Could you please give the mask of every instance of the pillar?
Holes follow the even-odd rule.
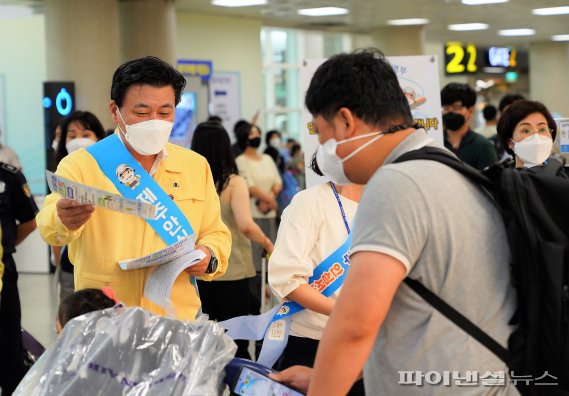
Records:
[[[110,118],[108,107],[110,99],[110,87],[113,73],[119,64],[118,17],[118,8],[116,0],[44,0],[46,50],[47,56],[47,79],[53,81],[75,81],[76,109],[90,111],[98,117],[106,128],[114,127]]]
[[[561,114],[562,116],[569,117],[569,76],[567,72],[569,69],[569,43],[565,42],[543,42],[530,44],[529,59],[529,77],[530,93],[531,99],[543,102],[551,112]]]
[[[176,14],[174,0],[120,0],[119,4],[120,26],[121,58],[122,62],[150,55],[156,56],[170,63],[175,65]]]
[[[409,26],[385,27],[374,29],[372,36],[375,47],[379,49],[387,56],[400,56],[421,55],[425,54],[425,38],[424,25],[418,26]]]

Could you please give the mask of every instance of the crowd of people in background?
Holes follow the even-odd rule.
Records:
[[[359,219],[382,212],[384,221],[393,222],[401,239],[362,221],[356,239],[360,259],[381,245],[381,253],[400,257],[391,274],[377,273],[377,279],[387,275],[397,317],[391,312],[384,326],[391,332],[379,338],[374,348],[384,350],[405,343],[403,318],[422,327],[421,322],[402,307],[414,298],[407,292],[396,292],[395,284],[414,268],[437,285],[424,268],[426,263],[441,273],[450,269],[437,264],[439,255],[464,253],[463,258],[473,251],[485,248],[489,271],[509,259],[500,246],[491,246],[495,230],[505,242],[504,228],[496,223],[496,214],[481,194],[475,195],[451,170],[432,164],[423,169],[409,165],[400,171],[419,184],[404,185],[390,170],[383,170],[381,183],[366,172],[367,167],[377,170],[373,153],[360,156],[361,168],[351,169],[347,185],[324,184],[306,189],[305,157],[300,142],[273,128],[264,134],[256,120],[239,120],[233,127],[234,144],[218,115],[196,125],[189,152],[166,143],[129,139],[141,117],[135,109],[138,101],[147,101],[152,112],[162,104],[153,102],[153,95],[161,95],[169,106],[163,122],[173,122],[173,110],[183,87],[178,75],[157,58],[144,58],[119,67],[113,81],[111,112],[118,129],[106,132],[101,122],[90,111],[75,111],[58,124],[51,150],[53,157],[50,167],[68,177],[105,187],[110,185],[85,150],[110,135],[122,139],[124,145],[140,154],[136,158],[154,178],[171,182],[165,172],[182,172],[176,161],[191,161],[198,185],[179,192],[177,180],[169,196],[201,201],[199,220],[195,210],[184,207],[198,237],[197,247],[207,254],[202,264],[187,273],[198,281],[199,296],[189,284],[174,290],[183,319],[194,318],[201,301],[203,312],[218,321],[245,315],[258,315],[261,311],[262,272],[268,255],[272,255],[268,272],[270,288],[278,301],[296,301],[307,309],[294,317],[288,345],[277,367],[282,370],[298,364],[313,367],[323,331],[340,292],[327,299],[306,283],[314,268],[348,237],[363,191],[361,184],[371,182],[371,191]],[[143,306],[161,315],[164,311],[141,296],[143,272],[135,277],[103,275],[90,266],[125,257],[119,238],[146,231],[105,212],[94,213],[92,205],[78,205],[51,195],[37,218],[43,234],[52,247],[62,303],[57,318],[58,332],[74,315],[115,305],[114,299],[96,290],[113,283],[126,304]],[[551,157],[557,124],[544,104],[527,100],[521,95],[505,95],[497,107],[487,102],[482,110],[484,126],[472,128],[478,94],[468,84],[450,83],[441,90],[444,146],[464,162],[481,171],[497,165],[519,168],[537,166],[562,158]],[[1,202],[3,261],[0,350],[2,357],[19,355],[23,347],[19,340],[20,313],[16,267],[11,256],[20,242],[35,228],[36,208],[15,155],[8,147],[0,145],[1,196],[13,194]],[[425,208],[431,213],[454,211],[452,215],[461,217],[463,201],[487,215],[470,219],[486,240],[465,244],[469,235],[458,221],[449,220],[448,229],[460,237],[441,245],[429,238],[430,224],[419,224],[419,231],[407,229]],[[393,135],[399,140],[385,152],[378,149],[383,160],[393,161],[391,150],[409,151],[414,144],[431,145],[428,135],[415,129],[407,109],[392,110],[400,132],[381,140],[387,145]],[[372,389],[397,389],[378,372],[386,363],[395,369],[421,353],[410,346],[408,351],[373,357],[364,374],[378,377],[370,381]],[[501,318],[496,328],[507,330],[507,318],[512,312],[512,291],[508,286],[505,273],[495,274],[501,288],[477,314],[492,308]],[[433,180],[429,192],[453,200],[432,186],[452,181],[461,203],[441,209],[435,199],[426,200],[417,187],[425,179]],[[25,371],[24,367],[0,365],[0,387],[9,395]],[[134,244],[128,255],[148,254],[162,246],[148,238]],[[361,374],[355,371],[343,386],[353,394],[364,394],[362,379],[351,385]],[[238,341],[237,357],[251,358],[248,341]],[[147,76],[130,76],[134,66],[150,68]],[[335,109],[348,125],[358,114]],[[467,302],[462,285],[451,288],[459,301]],[[460,356],[459,360],[483,367],[475,357]],[[322,176],[317,157],[314,152],[311,169]],[[384,126],[386,119],[371,124],[365,116],[371,131]],[[320,119],[320,132],[332,136],[324,119]],[[389,192],[406,196],[400,203],[389,199]],[[159,82],[151,68],[167,70]],[[25,209],[16,209],[18,196],[28,203]],[[392,249],[403,240],[407,245],[401,253]],[[327,114],[327,109],[311,108],[313,115]],[[440,343],[438,336],[425,328],[425,334]],[[432,357],[424,362],[447,363]],[[132,85],[139,84],[152,92],[136,89]],[[427,254],[422,250],[426,243],[432,251]],[[432,313],[423,305],[421,315]],[[395,77],[383,69],[385,79]],[[346,132],[345,140],[358,139]],[[374,55],[362,61],[375,63]],[[325,354],[333,356],[328,342]],[[367,139],[362,130],[354,134]],[[320,95],[314,87],[311,96]],[[156,125],[157,134],[165,131]],[[387,306],[379,323],[389,311]],[[130,78],[142,78],[136,84]],[[341,313],[349,317],[345,306]],[[322,357],[320,367],[327,366]],[[321,385],[322,375],[315,378]]]

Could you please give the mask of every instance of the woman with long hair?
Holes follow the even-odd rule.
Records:
[[[69,154],[80,149],[84,149],[102,139],[105,138],[105,131],[100,121],[93,113],[86,111],[74,111],[60,122],[60,136],[54,153],[53,164],[53,169],[56,169],[60,161]],[[73,266],[68,257],[67,247],[53,246],[54,263],[57,268],[57,277],[59,285],[59,296],[61,301],[74,292],[74,283]]]
[[[198,125],[194,133],[191,146],[192,150],[205,157],[209,163],[220,202],[222,219],[232,233],[232,247],[227,271],[225,275],[211,282],[198,281],[203,311],[208,314],[211,318],[219,321],[249,314],[249,279],[257,274],[252,260],[251,241],[257,243],[270,254],[274,248],[271,241],[254,221],[251,215],[248,186],[244,179],[238,174],[238,169],[232,154],[231,145],[228,134],[222,125],[212,122],[205,122]],[[249,342],[245,340],[236,341],[238,346],[237,357],[250,358],[247,348]]]

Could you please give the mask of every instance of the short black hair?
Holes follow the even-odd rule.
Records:
[[[291,157],[294,157],[295,153],[301,151],[302,149],[301,145],[298,143],[296,143],[291,146],[289,153]]]
[[[72,293],[62,300],[59,306],[57,316],[60,324],[63,329],[67,322],[76,317],[83,315],[87,313],[112,307],[116,305],[115,301],[106,295],[101,289],[87,288]]]
[[[72,122],[77,122],[85,129],[93,131],[97,138],[97,140],[101,140],[106,137],[106,133],[102,124],[98,118],[93,113],[86,111],[80,111],[78,110],[73,112],[63,119],[60,124],[61,130],[61,135],[55,153],[55,165],[56,167],[59,163],[68,153],[66,146],[66,140],[69,127]]]
[[[247,121],[243,119],[240,119],[234,124],[233,131],[235,135],[237,134],[237,130],[243,126],[245,125],[249,125],[250,123]]]
[[[311,170],[319,176],[324,176],[324,175],[320,169],[317,162],[317,152],[315,152],[312,156],[312,157],[310,165]]]
[[[261,130],[257,125],[249,124],[251,123],[246,123],[237,129],[236,134],[236,140],[239,148],[243,151],[247,148],[249,136],[252,129],[253,128],[257,128],[259,131],[262,136],[262,134]]]
[[[214,115],[210,115],[207,120],[209,122],[215,122],[221,124],[222,124],[222,118],[220,116]]]
[[[275,134],[278,135],[279,139],[282,136],[280,132],[277,130],[271,130],[267,132],[265,136],[265,141],[268,147],[270,145],[270,141]]]
[[[494,105],[490,104],[488,104],[483,108],[482,112],[483,116],[486,121],[490,121],[495,119],[497,115],[497,109]]]
[[[464,107],[471,108],[476,102],[476,93],[472,87],[467,84],[463,83],[449,83],[442,89],[441,94],[441,105],[444,106],[451,105],[459,101],[461,102]]]
[[[313,76],[306,94],[305,105],[313,116],[322,116],[325,120],[330,121],[342,107],[348,108],[353,114],[366,123],[378,127],[387,128],[397,124],[412,123],[412,117],[408,102],[400,86],[396,75],[392,67],[380,50],[371,49],[357,50],[351,54],[341,54],[333,56],[319,66]]]
[[[500,100],[498,108],[499,108],[500,113],[503,113],[505,109],[511,105],[516,101],[525,100],[525,97],[519,94],[507,94]]]
[[[184,76],[170,64],[154,56],[148,56],[141,58],[129,61],[118,67],[113,76],[111,90],[111,99],[116,103],[118,107],[122,106],[125,94],[130,87],[134,85],[137,86],[148,85],[159,88],[169,86],[173,87],[175,94],[175,105],[179,103],[186,84]]]
[[[503,145],[507,152],[513,155],[515,153],[510,149],[508,144],[513,135],[516,125],[525,118],[531,114],[536,113],[541,113],[545,118],[549,127],[552,131],[552,139],[555,140],[557,126],[555,121],[547,108],[541,102],[525,100],[517,100],[501,115],[497,125],[497,132],[499,140]]]
[[[209,164],[218,194],[228,185],[231,174],[238,174],[238,170],[232,153],[230,140],[227,131],[220,123],[208,121],[198,124],[193,135],[191,145],[192,150],[205,157]]]

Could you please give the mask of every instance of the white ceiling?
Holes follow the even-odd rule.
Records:
[[[212,6],[210,0],[176,0],[177,8],[183,10],[248,17],[261,17],[264,24],[272,24],[306,28],[318,28],[323,25],[335,24],[334,30],[344,30],[360,32],[368,32],[374,28],[387,26],[386,21],[390,19],[415,18],[426,18],[431,21],[425,28],[428,40],[437,41],[455,40],[477,44],[519,44],[534,41],[548,41],[553,34],[569,34],[569,15],[553,16],[533,16],[531,10],[535,8],[562,6],[569,6],[569,0],[511,0],[507,3],[476,6],[469,6],[461,4],[460,0],[295,0],[269,0],[267,5],[250,7],[232,8]],[[349,8],[349,15],[326,17],[308,17],[298,15],[296,11],[300,8],[324,7],[324,5]],[[487,31],[464,32],[452,32],[447,30],[447,24],[486,22],[490,27]],[[536,35],[532,37],[504,38],[497,34],[498,29],[531,28],[536,29]]]
[[[425,28],[428,41],[447,41],[454,40],[483,45],[491,45],[524,44],[537,41],[549,41],[552,35],[569,34],[569,15],[551,16],[533,16],[531,10],[535,8],[569,6],[569,0],[511,0],[507,3],[476,6],[461,5],[460,0],[269,0],[267,5],[235,8],[212,6],[210,0],[176,0],[177,9],[195,12],[253,18],[260,18],[264,25],[272,25],[304,28],[367,33],[378,27],[385,27],[388,19],[417,18],[427,18],[431,21]],[[344,7],[349,9],[349,14],[341,16],[321,17],[299,16],[296,11],[300,8],[311,8],[324,6]],[[447,30],[447,25],[451,24],[483,22],[490,26],[488,30],[468,32],[452,32]],[[536,30],[536,35],[527,37],[502,37],[497,34],[498,29],[531,28]],[[0,4],[22,4],[33,5],[37,12],[41,12],[42,0],[0,0]]]

